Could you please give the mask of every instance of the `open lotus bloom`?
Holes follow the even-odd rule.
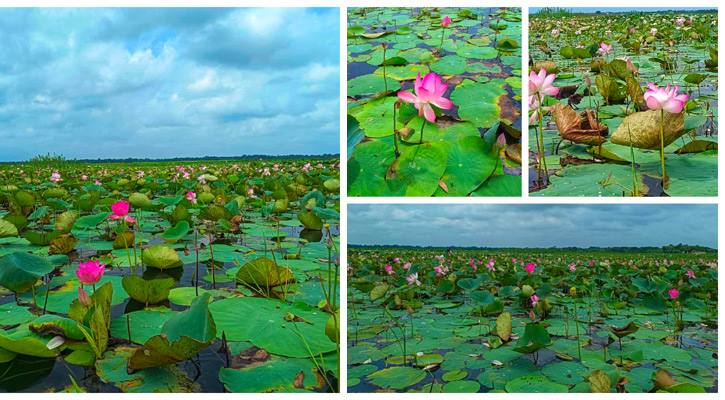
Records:
[[[613,48],[613,44],[608,45],[605,43],[601,43],[598,52],[602,53],[604,55],[609,55],[611,52]]]
[[[598,122],[592,110],[586,110],[579,114],[570,106],[559,103],[555,103],[551,108],[551,112],[562,139],[593,146],[597,146],[605,142],[608,134],[608,127]]]
[[[529,96],[538,93],[545,96],[556,96],[559,92],[559,88],[552,86],[557,74],[547,74],[546,69],[542,68],[538,74],[533,71],[531,71],[529,79]]]
[[[683,108],[689,97],[688,95],[682,94],[676,94],[680,87],[678,86],[671,88],[669,83],[666,88],[658,88],[653,82],[649,82],[649,90],[643,95],[649,109],[654,110],[660,110],[662,109],[670,113],[676,114],[682,112]]]
[[[419,110],[419,116],[425,116],[425,119],[432,123],[435,122],[436,115],[431,105],[434,105],[442,109],[450,109],[455,105],[449,100],[444,98],[443,96],[448,86],[447,84],[442,84],[440,77],[433,73],[428,73],[422,80],[419,72],[415,84],[414,90],[415,94],[401,90],[397,94],[400,99],[406,102],[414,104],[415,108]]]
[[[105,270],[105,264],[101,264],[100,261],[89,261],[86,263],[81,263],[76,273],[82,284],[87,285],[92,285],[100,281],[102,277]]]

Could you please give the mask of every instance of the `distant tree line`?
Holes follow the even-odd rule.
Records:
[[[399,245],[365,245],[349,244],[347,248],[370,249],[412,249],[435,250],[470,250],[499,251],[504,250],[509,251],[513,250],[527,252],[550,251],[575,252],[595,252],[618,253],[651,253],[655,254],[670,253],[675,253],[679,254],[688,253],[717,253],[717,249],[713,249],[708,247],[697,245],[686,245],[681,243],[677,245],[670,245],[659,247],[651,246],[637,247],[617,246],[609,247],[591,246],[586,248],[576,247],[559,247],[555,246],[547,248],[541,248],[493,247],[487,247],[469,246],[465,247],[457,246],[421,246]]]
[[[16,165],[19,164],[61,164],[68,163],[91,164],[124,163],[172,162],[214,161],[246,161],[263,159],[266,160],[286,160],[309,159],[327,159],[340,158],[339,154],[304,155],[300,154],[280,155],[263,155],[219,156],[193,157],[157,158],[113,158],[79,159],[67,160],[62,155],[50,154],[36,156],[27,161],[11,162],[6,162],[0,161],[0,164]]]
[[[717,9],[687,10],[689,9],[675,9],[671,10],[644,11],[641,10],[627,11],[616,11],[612,12],[608,11],[597,11],[596,14],[602,14],[606,13],[611,14],[632,14],[636,13],[641,14],[668,14],[673,13],[684,14],[682,13],[694,14],[717,13]]]

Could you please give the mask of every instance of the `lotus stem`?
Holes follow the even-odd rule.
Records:
[[[209,247],[211,255],[211,265],[212,281],[213,289],[216,289],[215,274],[215,266],[214,253],[212,243],[212,236],[211,231],[208,232],[209,236]]]
[[[397,132],[395,128],[396,120],[396,104],[394,104],[393,107],[393,134],[395,150],[395,155],[396,159],[398,158],[400,154],[398,146],[398,141]]]
[[[34,283],[31,287],[34,305],[35,305],[35,310],[34,310],[36,315],[39,316],[39,309],[37,303],[35,289],[35,285]]]
[[[628,124],[629,141],[632,167],[633,185],[634,192],[634,196],[637,197],[639,196],[637,181],[636,171],[635,166],[635,158],[632,144],[631,135],[631,131]],[[601,152],[600,150],[600,154],[601,156]]]
[[[549,182],[548,168],[546,164],[545,155],[541,152],[544,150],[543,133],[543,113],[541,93],[537,93],[538,101],[539,123],[540,133],[539,140],[541,141],[539,158],[540,164],[543,164],[544,172],[546,177],[546,181]]]
[[[122,231],[124,242],[124,246],[126,250],[129,264],[129,268],[131,268],[133,272],[133,273],[137,275],[137,269],[134,264],[132,266],[131,261],[130,254],[127,242],[125,232],[125,228],[123,232]]]
[[[383,46],[383,65],[382,63],[383,71],[383,75],[385,87],[385,91],[387,92],[388,90],[386,72],[386,47],[388,46],[384,45]]]
[[[665,190],[667,186],[667,178],[665,169],[664,154],[664,109],[661,109],[660,133],[660,153],[662,172],[662,185]]]
[[[47,314],[46,313],[47,304],[50,290],[50,284],[52,280],[52,276],[51,278],[49,275],[46,289],[46,293],[43,310],[43,315]]]
[[[424,116],[422,126],[420,132],[420,139],[419,144],[422,144],[423,142],[423,134],[424,128],[426,124],[426,120]]]
[[[581,349],[580,338],[578,322],[577,300],[575,297],[575,309],[574,322],[576,329],[577,339],[578,351],[579,359],[581,362]]]

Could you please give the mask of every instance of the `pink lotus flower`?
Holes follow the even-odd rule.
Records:
[[[194,204],[198,204],[198,202],[196,198],[198,196],[193,192],[188,192],[186,198],[188,200]]]
[[[634,33],[636,31],[635,28],[630,28],[630,32]]]
[[[443,97],[448,85],[441,83],[441,78],[434,73],[428,73],[421,81],[420,73],[418,73],[414,88],[415,94],[401,90],[397,94],[400,99],[406,102],[414,104],[415,108],[419,110],[419,116],[425,116],[425,119],[432,123],[435,122],[436,115],[431,105],[434,105],[442,109],[451,109],[455,104]]]
[[[105,270],[105,264],[100,264],[100,261],[89,261],[86,263],[80,263],[78,270],[76,272],[77,277],[78,277],[83,285],[93,285],[99,282],[102,277]]]
[[[128,202],[124,201],[120,201],[111,205],[111,207],[113,214],[109,215],[108,219],[119,220],[124,220],[129,223],[135,223],[135,219],[128,215],[130,206]]]
[[[689,97],[688,95],[682,94],[678,95],[679,85],[671,89],[669,83],[666,88],[658,88],[653,82],[649,82],[649,90],[643,95],[649,109],[654,110],[658,110],[662,109],[670,113],[676,114],[682,112],[684,106]]]
[[[393,269],[391,265],[387,265],[386,267],[385,265],[385,271],[390,275],[394,273]]]
[[[85,306],[87,306],[91,305],[91,300],[89,296],[83,289],[79,287],[78,290],[78,299],[81,304]]]
[[[451,18],[450,20],[449,16],[447,16],[442,20],[441,25],[443,28],[447,28],[450,24],[451,22]]]
[[[410,286],[414,285],[421,286],[421,282],[418,279],[418,274],[416,273],[414,273],[405,278],[408,283],[409,287]]]
[[[547,74],[546,70],[542,68],[537,75],[534,71],[531,71],[529,79],[529,96],[539,93],[545,96],[554,96],[558,94],[559,88],[553,86],[553,82],[556,78],[556,74]]]
[[[695,278],[695,274],[694,274],[693,270],[688,270],[688,272],[686,274],[687,277],[695,279],[693,278]]]
[[[539,102],[537,96],[533,95],[528,97],[529,105],[529,109],[534,111],[530,118],[530,124],[534,124],[534,122],[538,119],[539,115]],[[551,107],[542,107],[542,113],[545,114],[553,108]],[[558,92],[558,88],[557,89]]]
[[[411,263],[410,262],[406,262],[403,266],[404,269],[406,270],[410,268],[411,267]]]
[[[651,35],[653,35],[653,36],[657,34],[658,33],[658,29],[656,28],[652,28],[650,31]]]
[[[445,273],[442,268],[441,266],[437,266],[439,267],[435,267],[434,269],[436,273],[436,276],[439,277],[442,275],[445,275]]]
[[[530,298],[532,302],[532,306],[536,306],[539,300],[537,296],[536,295],[532,295]]]
[[[526,266],[526,272],[530,274],[531,275],[533,275],[535,271],[536,265],[537,264],[528,263]]]
[[[502,149],[506,147],[507,143],[505,135],[502,133],[497,139],[495,145],[498,149]]]
[[[678,298],[679,294],[678,290],[673,288],[674,289],[670,289],[669,292],[668,292],[671,299],[675,299]]]
[[[601,42],[600,47],[597,51],[603,55],[610,55],[613,48],[613,44],[607,45],[606,43],[602,43]]]

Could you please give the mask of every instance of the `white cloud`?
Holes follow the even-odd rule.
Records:
[[[0,9],[0,38],[0,142],[0,160],[21,160],[49,150],[80,158],[104,156],[111,152],[119,157],[168,157],[243,154],[334,153],[339,151],[339,49],[339,9],[311,10],[302,8],[222,9],[69,9]],[[36,132],[33,138],[23,132],[29,128]],[[89,142],[91,147],[100,154],[88,154]],[[124,146],[119,146],[117,137],[124,137]],[[157,147],[155,141],[168,141]]]

